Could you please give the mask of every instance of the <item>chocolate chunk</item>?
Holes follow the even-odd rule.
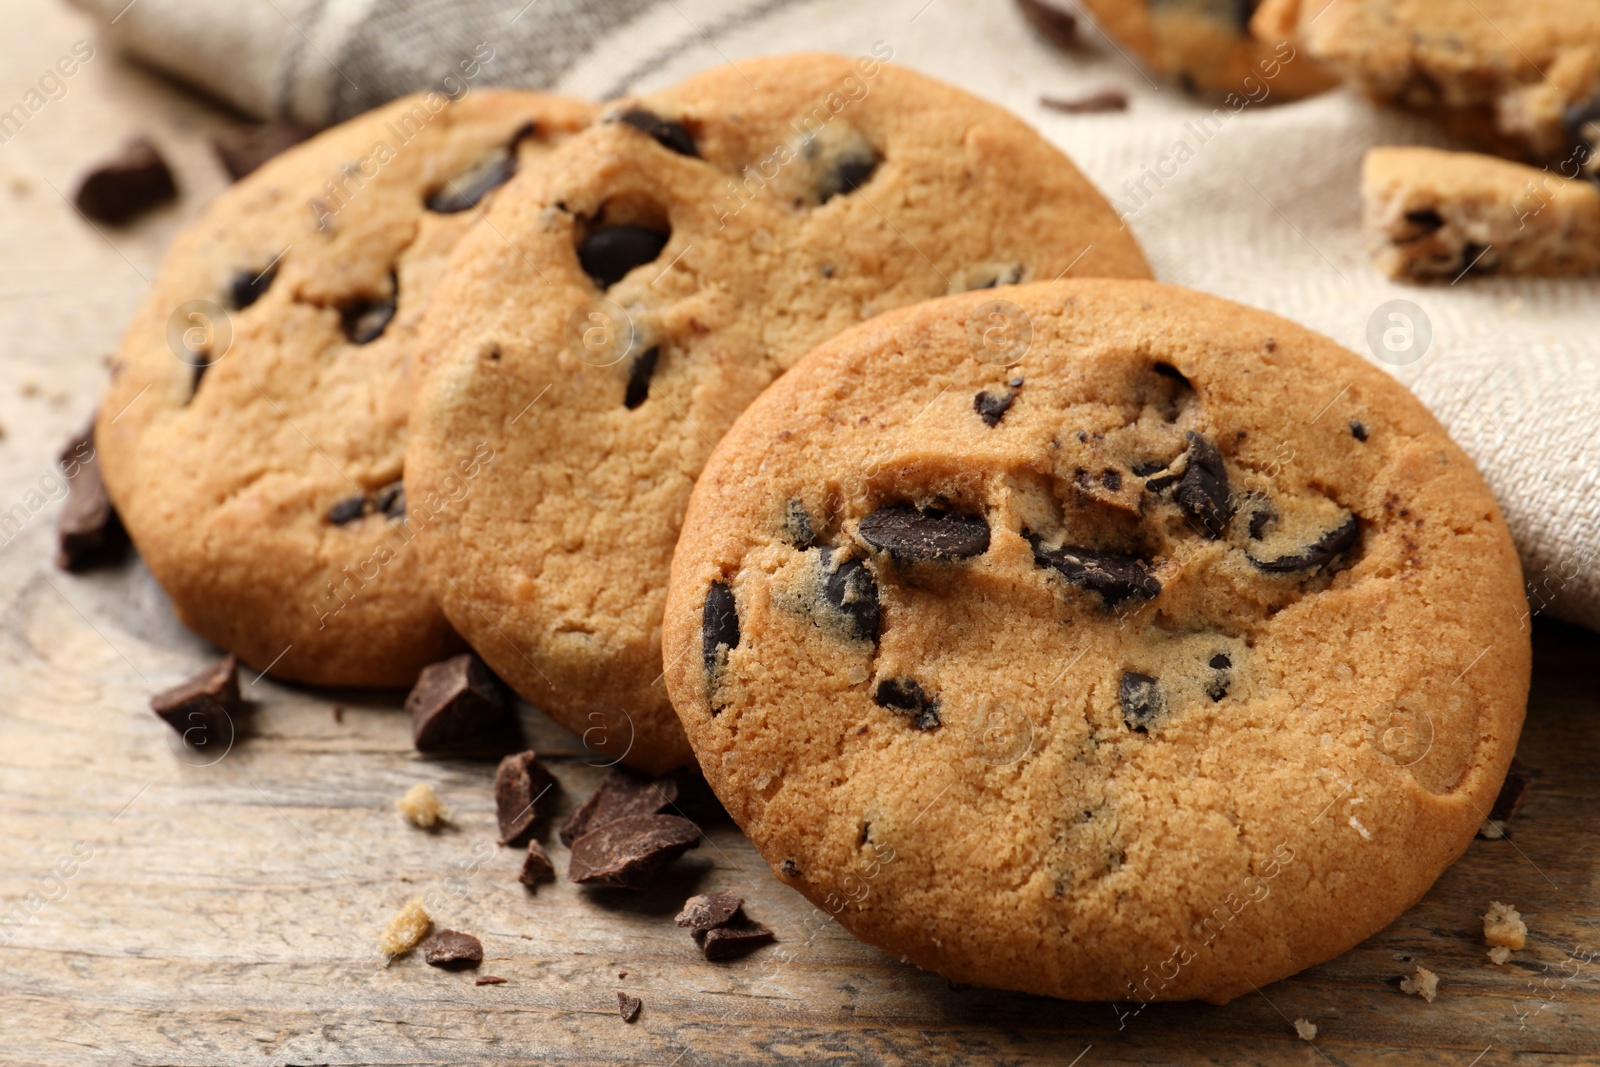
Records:
[[[1351,420],[1349,424],[1350,431],[1353,437],[1359,441],[1366,442],[1369,437],[1369,432],[1365,424],[1357,420]]]
[[[669,233],[637,225],[618,225],[596,231],[581,242],[578,248],[578,255],[581,266],[599,288],[606,289],[614,285],[632,270],[657,258],[669,239]]]
[[[526,843],[533,826],[541,815],[539,802],[554,785],[554,779],[531,750],[504,757],[498,766],[494,785],[494,792],[501,844],[514,846]]]
[[[784,528],[785,535],[794,547],[801,550],[809,549],[815,544],[816,536],[809,515],[803,502],[797,499],[789,499],[785,505]]]
[[[1261,540],[1272,526],[1278,522],[1279,515],[1276,509],[1271,503],[1264,500],[1259,500],[1254,504],[1248,524],[1248,532],[1251,539],[1256,540]]]
[[[632,1023],[638,1018],[643,1002],[638,998],[618,991],[616,995],[619,1015],[625,1023]]]
[[[506,702],[498,679],[475,654],[467,652],[423,668],[404,705],[412,724],[414,747],[420,751],[436,750],[483,732],[497,725],[506,714]]]
[[[1109,88],[1085,96],[1070,98],[1043,96],[1039,100],[1040,105],[1048,109],[1071,114],[1095,114],[1127,111],[1129,104],[1129,97],[1119,89]]]
[[[536,124],[529,122],[518,129],[507,146],[485,161],[466,173],[448,182],[425,199],[425,205],[428,210],[442,214],[458,213],[474,208],[490,193],[508,181],[517,173],[518,165],[516,150],[520,142],[537,134]]]
[[[822,179],[818,191],[819,203],[824,203],[836,196],[856,191],[872,177],[881,161],[881,156],[875,151],[868,149],[843,156],[836,161],[831,171]]]
[[[483,959],[482,943],[475,936],[447,929],[436,932],[423,941],[420,947],[427,964],[445,969],[458,970],[476,967]]]
[[[65,571],[78,572],[121,561],[129,544],[126,532],[109,498],[98,468],[98,457],[93,447],[93,424],[69,442],[60,454],[61,471],[67,482],[67,495],[57,523],[57,543],[56,566]]]
[[[937,728],[941,725],[938,699],[927,695],[917,681],[907,678],[891,678],[880,682],[875,693],[875,702],[880,706],[904,713],[912,719],[912,724],[916,729],[925,731]]]
[[[229,288],[229,296],[234,310],[242,310],[249,307],[259,300],[269,289],[275,279],[279,264],[275,262],[261,271],[246,270],[238,272],[231,281]]]
[[[1201,435],[1189,430],[1186,435],[1189,446],[1187,467],[1178,481],[1175,496],[1180,506],[1198,521],[1205,537],[1215,540],[1224,536],[1235,510],[1229,490],[1229,483],[1224,461],[1215,446]]]
[[[1208,664],[1211,669],[1217,672],[1206,686],[1206,694],[1215,702],[1221,701],[1227,694],[1231,685],[1231,679],[1228,673],[1232,666],[1231,659],[1226,653],[1217,653],[1210,658]]]
[[[377,491],[374,501],[375,510],[392,519],[402,519],[406,512],[406,501],[403,480],[397,480]]]
[[[1147,478],[1164,470],[1168,465],[1160,461],[1142,461],[1132,464],[1131,470],[1134,475],[1141,478]]]
[[[370,343],[382,335],[395,315],[398,295],[398,279],[394,277],[390,295],[383,299],[358,301],[341,309],[341,324],[345,335],[353,344],[364,345]]]
[[[1053,568],[1072,584],[1099,594],[1107,608],[1114,608],[1129,598],[1152,599],[1160,594],[1162,587],[1160,582],[1150,571],[1146,562],[1138,557],[1093,549],[1071,546],[1054,549],[1046,548],[1036,535],[1024,534],[1032,546],[1036,566]]]
[[[579,884],[642,889],[648,888],[659,871],[666,863],[699,844],[701,834],[690,820],[668,815],[633,815],[612,821],[579,837],[573,844],[568,869],[568,880]]]
[[[873,574],[862,559],[852,558],[832,567],[833,550],[824,548],[822,552],[822,565],[826,575],[822,588],[823,600],[842,617],[847,635],[856,640],[877,640],[881,618],[877,586]]]
[[[1582,171],[1586,172],[1590,178],[1600,182],[1600,156],[1596,155],[1600,147],[1600,94],[1585,101],[1580,101],[1568,107],[1563,116],[1563,127],[1568,136],[1573,157]]]
[[[1122,484],[1122,474],[1114,468],[1105,468],[1100,475],[1101,484],[1106,490],[1114,493],[1120,491]]]
[[[1360,525],[1358,517],[1352,515],[1348,520],[1319,539],[1300,553],[1263,561],[1250,556],[1251,562],[1261,571],[1273,574],[1284,574],[1311,571],[1329,564],[1337,557],[1355,544],[1359,534]]]
[[[774,940],[772,931],[760,923],[744,917],[704,932],[700,945],[704,956],[709,961],[722,961],[739,957],[758,947]]]
[[[345,525],[362,518],[369,512],[371,501],[363,495],[347,498],[336,502],[329,510],[325,518],[333,525]]]
[[[713,677],[722,661],[722,648],[730,650],[738,647],[740,639],[739,622],[735,600],[730,588],[724,581],[715,581],[710,584],[702,613],[703,663],[708,678]]]
[[[727,923],[739,913],[743,906],[744,898],[730,891],[719,891],[689,898],[675,919],[676,925],[697,932],[703,932]]]
[[[527,844],[527,851],[518,880],[524,885],[531,886],[554,879],[555,873],[553,864],[537,840],[530,839]]]
[[[1125,722],[1130,728],[1138,732],[1144,732],[1166,709],[1156,678],[1134,671],[1125,671],[1121,677],[1119,687],[1119,700]]]
[[[632,816],[657,814],[676,803],[680,792],[677,782],[671,778],[651,779],[623,767],[613,767],[597,789],[569,816],[560,829],[559,838],[564,845],[571,846],[574,841],[589,832],[616,820]]]
[[[1532,783],[1532,777],[1525,766],[1518,760],[1513,758],[1506,777],[1489,814],[1491,820],[1503,822],[1512,819],[1517,813]]]
[[[1018,0],[1018,6],[1028,23],[1049,42],[1059,48],[1069,50],[1076,49],[1080,43],[1077,36],[1077,21],[1075,16],[1068,11],[1037,0]]]
[[[1405,220],[1423,232],[1417,236],[1424,236],[1443,228],[1444,220],[1440,213],[1432,209],[1423,209],[1409,212],[1405,216]]]
[[[506,984],[507,980],[504,977],[489,975],[478,977],[475,981],[475,986],[482,986]]]
[[[978,393],[974,398],[974,409],[989,427],[995,427],[1010,409],[1017,396],[1015,391],[987,391]]]
[[[879,509],[861,520],[857,529],[861,538],[874,548],[903,563],[944,562],[968,559],[987,552],[990,541],[990,527],[981,516],[956,514],[904,506],[887,506]]]
[[[681,123],[666,119],[642,108],[632,108],[619,115],[615,120],[645,133],[670,150],[686,156],[698,158],[699,154],[695,141],[688,131]]]
[[[187,744],[196,748],[215,746],[224,749],[231,745],[235,735],[234,721],[243,709],[237,677],[238,658],[229,654],[192,678],[153,697],[150,702],[153,711],[179,733]]]
[[[147,139],[141,137],[128,141],[118,156],[102,164],[84,178],[74,197],[75,206],[87,217],[114,225],[120,225],[161,204],[176,198],[177,188],[167,164]]]
[[[1492,246],[1484,246],[1470,241],[1463,244],[1460,265],[1461,271],[1479,275],[1493,274],[1499,267],[1498,258],[1486,255]]]
[[[783,877],[788,878],[796,878],[800,877],[800,870],[795,862],[791,859],[785,859],[780,866],[780,872]]]
[[[1224,653],[1217,653],[1208,661],[1208,665],[1212,668],[1218,670],[1225,670],[1231,668],[1231,658]]]
[[[642,405],[648,396],[649,386],[659,358],[659,346],[652,346],[635,358],[630,366],[628,380],[625,388],[624,403],[626,409],[633,410]]]
[[[214,135],[211,140],[212,146],[224,168],[233,180],[237,181],[255,170],[270,159],[310,137],[316,131],[310,127],[287,121],[272,121],[262,124],[240,127]]]

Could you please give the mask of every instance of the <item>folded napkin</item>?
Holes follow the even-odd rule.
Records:
[[[1531,617],[1546,614],[1600,629],[1600,281],[1475,278],[1427,289],[1390,283],[1372,265],[1360,225],[1359,168],[1366,148],[1387,143],[1462,147],[1416,117],[1377,109],[1347,90],[1281,106],[1266,92],[1228,106],[1196,101],[1152,80],[1089,25],[1084,50],[1064,54],[1036,37],[1009,3],[975,0],[604,0],[181,0],[70,0],[96,16],[113,43],[254,115],[291,117],[317,126],[339,121],[408,91],[496,84],[551,89],[601,98],[662,87],[702,68],[761,53],[806,50],[865,53],[880,41],[901,62],[1001,103],[1032,122],[1073,157],[1113,201],[1146,249],[1158,277],[1277,312],[1320,331],[1385,367],[1417,394],[1479,465],[1501,502],[1523,559]],[[1130,96],[1127,113],[1068,115],[1041,110],[1039,95],[1073,96],[1115,87]],[[1344,382],[1326,382],[1329,417],[1337,418]]]

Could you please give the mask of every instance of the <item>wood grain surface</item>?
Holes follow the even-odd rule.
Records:
[[[426,759],[413,752],[397,695],[312,693],[243,675],[251,711],[226,754],[185,751],[146,705],[150,695],[192,673],[212,653],[175,623],[163,595],[137,563],[79,578],[53,569],[51,471],[56,448],[88,417],[121,326],[143,293],[174,230],[225,184],[204,137],[236,119],[102,50],[0,152],[0,513],[21,502],[29,518],[0,548],[0,1062],[10,1064],[1084,1064],[1550,1064],[1600,1061],[1600,917],[1596,904],[1600,786],[1600,637],[1551,624],[1537,628],[1534,692],[1520,757],[1538,776],[1507,841],[1478,840],[1423,901],[1383,933],[1338,959],[1225,1006],[1076,1004],[961,988],[861,944],[779,882],[706,796],[681,802],[708,837],[648,894],[588,890],[562,882],[529,890],[518,883],[519,853],[496,847],[490,785],[496,752],[525,741],[547,758],[561,784],[560,811],[570,810],[603,775],[576,739],[524,707],[520,733],[457,759]],[[91,228],[66,203],[76,176],[136,130],[152,134],[180,175],[182,202],[125,231]],[[53,0],[12,0],[0,46],[0,110],[19,99],[90,27]],[[709,965],[671,920],[687,894],[712,888],[736,888],[780,941],[736,963]],[[386,966],[376,952],[377,931],[408,898],[422,896],[439,922],[482,937],[486,958],[478,972],[443,972],[409,956]],[[1500,968],[1486,961],[1479,917],[1492,898],[1517,904],[1532,930],[1528,947]],[[453,815],[442,832],[420,832],[397,817],[392,801],[416,781],[433,782]],[[1435,1004],[1401,994],[1396,980],[1420,963],[1442,978]],[[643,998],[635,1024],[618,1018],[617,991]],[[1314,1044],[1295,1036],[1296,1017],[1319,1026]],[[559,870],[567,851],[544,832]],[[475,986],[474,974],[505,977],[502,985]]]

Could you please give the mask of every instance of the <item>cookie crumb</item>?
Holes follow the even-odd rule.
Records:
[[[1487,954],[1489,959],[1497,965],[1506,963],[1510,959],[1511,953],[1511,949],[1501,946],[1497,946],[1489,950]]]
[[[1421,996],[1426,1002],[1431,1003],[1436,999],[1439,982],[1438,976],[1426,968],[1418,966],[1413,976],[1402,978],[1400,984],[1401,991],[1409,995]]]
[[[1527,928],[1516,907],[1492,900],[1489,910],[1483,916],[1483,930],[1485,942],[1493,947],[1519,950],[1525,947]]]
[[[431,928],[432,921],[419,899],[413,899],[391,918],[384,929],[379,942],[380,951],[387,956],[395,957],[411,950],[425,937]]]
[[[411,787],[405,794],[394,802],[396,808],[412,823],[420,828],[431,829],[444,821],[447,814],[431,783],[419,782]]]
[[[1491,819],[1487,819],[1480,828],[1477,836],[1489,840],[1499,840],[1506,837],[1506,827],[1503,821]]]
[[[642,1000],[624,993],[617,992],[618,1013],[624,1022],[631,1023],[637,1019],[642,1006]]]
[[[1317,1035],[1318,1029],[1316,1025],[1303,1018],[1298,1018],[1294,1020],[1293,1025],[1298,1036],[1302,1039],[1308,1042],[1313,1041]]]

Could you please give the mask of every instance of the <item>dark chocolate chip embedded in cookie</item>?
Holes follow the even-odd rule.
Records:
[[[1133,281],[1086,280],[1016,287],[1006,295],[1032,323],[1032,344],[1015,369],[1026,396],[987,426],[972,398],[997,389],[994,371],[966,341],[986,294],[946,297],[878,317],[821,345],[754,401],[722,440],[691,497],[674,557],[663,635],[664,680],[710,786],[774,871],[862,938],[955,980],[1075,999],[1230,999],[1345,950],[1407,909],[1474,836],[1517,742],[1530,667],[1517,556],[1490,492],[1465,455],[1400,383],[1328,340],[1270,315],[1192,291]],[[1184,965],[1145,969],[1194,939],[1195,902],[1223,900],[1252,894]],[[1395,721],[1428,722],[1431,744],[1397,752]],[[717,624],[725,589],[736,595],[738,644]],[[1329,381],[1349,387],[1328,407]]]
[[[539,93],[481,90],[451,103],[438,93],[410,96],[281,151],[252,168],[174,241],[160,275],[124,337],[96,436],[99,466],[123,524],[185,624],[249,664],[283,678],[328,685],[409,687],[423,668],[462,649],[425,581],[415,533],[442,511],[459,507],[499,443],[488,433],[474,437],[448,473],[408,496],[400,485],[413,380],[421,369],[415,344],[418,324],[450,251],[517,173],[528,169],[592,117],[590,105]]]
[[[405,480],[416,487],[450,479],[464,442],[494,438],[498,458],[471,486],[468,506],[446,509],[417,536],[449,617],[517,691],[605,753],[656,774],[691,760],[690,750],[661,684],[660,619],[681,512],[706,457],[741,409],[815,345],[874,314],[936,295],[1063,274],[1147,277],[1147,264],[1109,206],[1066,158],[1017,118],[971,95],[871,57],[759,57],[701,74],[673,89],[609,105],[602,120],[497,194],[478,235],[464,241],[430,307]],[[869,648],[885,622],[876,591],[892,570],[914,580],[943,581],[984,558],[988,517],[955,505],[897,495],[885,484],[877,518],[838,525],[821,486],[771,504],[764,521],[793,551],[793,586],[784,606],[841,647]],[[733,583],[701,591],[696,671],[717,678],[751,653],[744,627],[770,609]],[[967,425],[1002,439],[1029,401],[1019,374],[992,371],[963,395]],[[485,544],[515,544],[516,552],[484,552]]]

